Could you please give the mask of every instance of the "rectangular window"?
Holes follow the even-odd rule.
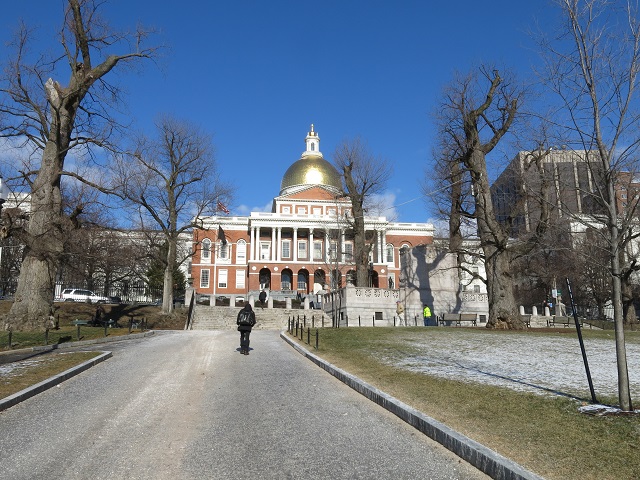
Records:
[[[329,258],[331,261],[335,261],[337,257],[337,243],[335,242],[330,242],[329,249]]]
[[[260,259],[265,260],[269,260],[270,258],[270,244],[268,243],[264,242],[262,243],[261,244],[261,250]]]
[[[218,258],[224,260],[228,259],[229,257],[229,245],[227,244],[220,243],[219,245],[218,254]]]
[[[307,213],[307,211],[305,207],[300,207],[297,209],[297,213],[300,214],[302,214],[303,215]]]
[[[319,261],[323,260],[323,258],[322,253],[323,255],[322,241],[314,241],[314,260]]]
[[[244,289],[245,287],[245,271],[243,270],[236,270],[236,288],[239,289]]]
[[[209,288],[210,269],[202,269],[200,272],[200,288]]]
[[[386,251],[386,262],[389,264],[393,264],[394,260],[394,249],[393,245],[388,245]]]
[[[306,259],[307,257],[307,242],[305,241],[298,241],[298,259]]]
[[[285,259],[291,258],[291,254],[290,250],[291,242],[290,240],[283,240],[282,243],[282,258]]]
[[[314,207],[313,210],[313,214],[316,215],[321,215],[322,213],[322,209],[319,207]]]
[[[474,293],[480,293],[480,285],[475,285],[473,286],[474,288]]]
[[[238,263],[242,263],[242,264],[246,263],[246,244],[244,241],[240,241],[237,243],[236,258],[236,262]]]
[[[218,272],[218,288],[227,288],[227,286],[228,270],[224,269],[220,269]]]
[[[345,243],[344,246],[344,253],[345,253],[344,257],[344,261],[347,262],[353,262],[354,257],[353,254],[353,244],[351,243]]]

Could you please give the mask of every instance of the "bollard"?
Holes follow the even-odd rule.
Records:
[[[77,329],[77,339],[79,342],[80,338],[80,325],[76,325]]]
[[[45,346],[48,345],[49,328],[46,328],[45,331],[45,338],[44,342]]]
[[[108,327],[108,323],[106,321],[104,324],[104,336],[107,337],[108,335],[107,331]]]
[[[359,314],[358,319],[358,324],[360,328],[361,326],[361,318]]]
[[[133,317],[131,317],[129,321],[128,329],[128,333],[131,334],[132,330],[133,322]]]
[[[312,329],[308,328],[307,331],[307,344],[310,345],[310,330]]]
[[[316,329],[315,338],[315,349],[318,350],[319,340],[319,333],[318,329]]]
[[[372,320],[372,326],[375,327],[375,315],[373,315]]]

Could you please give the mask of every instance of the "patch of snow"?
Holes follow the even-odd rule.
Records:
[[[474,382],[510,388],[514,390],[549,395],[562,395],[585,399],[591,398],[586,372],[577,336],[534,336],[514,333],[509,335],[486,333],[481,335],[460,331],[455,335],[429,336],[422,340],[412,342],[413,352],[394,352],[394,358],[382,354],[384,363],[394,364],[413,371],[455,380]],[[615,340],[585,339],[585,350],[596,396],[618,397],[618,385]],[[640,397],[640,345],[627,343],[626,347],[631,397]]]

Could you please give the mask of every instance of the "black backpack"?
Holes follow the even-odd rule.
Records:
[[[239,325],[244,325],[253,326],[254,322],[252,317],[252,312],[244,310],[242,310],[239,317],[238,322]]]

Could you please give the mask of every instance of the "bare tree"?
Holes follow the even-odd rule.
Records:
[[[159,231],[166,246],[166,258],[160,259],[165,266],[162,311],[169,314],[173,309],[173,275],[175,266],[183,263],[194,252],[182,252],[178,249],[180,236],[197,225],[197,219],[203,215],[215,213],[220,202],[228,203],[231,189],[219,180],[215,163],[212,139],[197,128],[185,121],[180,121],[165,115],[156,124],[158,136],[154,141],[142,137],[134,154],[121,157],[117,162],[117,181],[121,183],[117,188],[139,215],[142,230]]]
[[[53,299],[55,278],[63,248],[65,237],[74,226],[73,221],[82,213],[83,205],[77,205],[69,218],[63,215],[61,185],[63,176],[67,175],[89,184],[91,180],[65,169],[65,159],[71,150],[97,145],[106,146],[111,135],[118,126],[108,107],[119,97],[119,90],[104,79],[115,67],[152,57],[155,49],[143,48],[142,43],[149,32],[141,30],[131,33],[113,32],[102,20],[98,11],[103,2],[92,0],[68,0],[59,34],[59,51],[50,57],[43,53],[31,57],[28,48],[32,32],[22,24],[15,41],[15,56],[8,64],[0,85],[0,136],[18,138],[39,160],[32,170],[21,172],[31,191],[31,205],[28,224],[25,230],[25,251],[18,285],[11,310],[6,319],[6,328],[15,329],[44,328],[49,319]],[[62,83],[53,79],[66,68],[69,77]]]
[[[559,101],[553,120],[563,136],[561,140],[571,148],[584,150],[601,176],[594,193],[602,207],[602,215],[595,215],[585,221],[591,225],[600,224],[606,226],[615,328],[620,407],[624,410],[630,410],[631,406],[624,334],[623,298],[630,272],[637,267],[636,259],[625,254],[638,235],[638,198],[630,198],[622,206],[619,202],[618,193],[628,178],[636,178],[639,170],[640,138],[637,133],[637,126],[640,119],[639,99],[636,89],[640,67],[640,26],[637,2],[599,0],[554,0],[562,12],[562,23],[551,42],[541,35],[541,45],[547,68],[542,78]]]
[[[373,155],[361,139],[357,138],[352,140],[345,140],[337,147],[333,155],[333,161],[342,177],[345,189],[344,196],[350,199],[352,211],[352,215],[344,218],[353,232],[354,240],[354,249],[353,256],[356,267],[356,285],[361,286],[367,286],[369,279],[369,254],[375,238],[368,238],[365,226],[365,215],[367,211],[367,202],[371,201],[373,195],[381,193],[391,172],[391,167],[386,161]]]
[[[519,112],[524,90],[513,81],[505,80],[498,71],[482,67],[478,72],[463,76],[458,75],[446,91],[439,113],[438,124],[440,142],[436,173],[446,186],[441,192],[441,205],[449,222],[451,251],[458,254],[458,267],[463,270],[468,257],[480,255],[485,265],[489,310],[487,327],[522,329],[524,325],[519,317],[513,289],[514,281],[511,270],[511,265],[515,258],[529,250],[543,233],[548,220],[548,205],[544,202],[540,203],[538,227],[529,239],[510,240],[511,227],[508,222],[499,222],[496,216],[491,192],[486,158],[511,129]],[[524,161],[527,169],[542,177],[542,161],[547,152],[542,148],[527,154]],[[480,249],[465,249],[464,233],[473,230],[480,242]],[[467,269],[467,273],[473,276],[478,274]]]

